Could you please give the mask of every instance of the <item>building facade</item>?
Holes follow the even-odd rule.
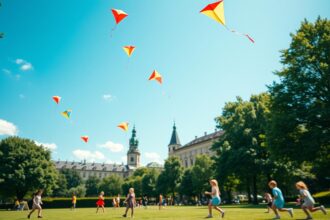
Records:
[[[138,141],[136,138],[136,130],[134,126],[132,133],[132,136],[129,141],[129,149],[127,153],[127,165],[121,164],[117,164],[95,163],[90,163],[86,162],[86,160],[79,162],[60,161],[60,160],[54,162],[57,170],[68,169],[76,170],[81,177],[85,180],[92,176],[95,176],[101,179],[111,175],[117,175],[126,178],[130,176],[140,165],[140,157],[141,155],[138,148]]]
[[[212,145],[217,141],[220,136],[223,135],[224,131],[216,131],[210,134],[204,133],[204,136],[200,137],[196,136],[194,140],[191,141],[183,146],[181,145],[175,124],[174,124],[172,133],[169,145],[168,146],[168,156],[175,156],[179,158],[181,162],[181,164],[184,168],[188,168],[194,165],[197,155],[206,155],[211,156],[215,155],[215,152],[211,150]]]

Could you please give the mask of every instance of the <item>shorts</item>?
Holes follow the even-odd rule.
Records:
[[[33,204],[32,209],[42,209],[40,205],[41,204]]]
[[[275,200],[274,202],[274,206],[276,206],[276,208],[280,209],[284,207],[284,201],[280,200]]]
[[[306,202],[305,199],[302,205],[302,206],[309,207],[313,207],[314,205],[314,203],[313,202],[308,200]]]
[[[220,205],[221,201],[221,198],[219,197],[215,197],[210,200],[210,201],[213,207],[214,206]]]

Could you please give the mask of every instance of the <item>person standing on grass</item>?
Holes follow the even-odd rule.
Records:
[[[131,218],[135,217],[134,216],[134,207],[136,203],[135,195],[134,190],[134,188],[130,188],[126,198],[125,200],[126,204],[126,210],[124,215],[123,216],[123,217],[127,217],[127,213],[130,208],[131,210]]]
[[[75,193],[73,193],[72,196],[72,205],[71,210],[75,210],[76,206],[76,203],[77,199]]]
[[[163,197],[161,193],[159,196],[159,210],[161,210],[162,209]]]
[[[116,204],[117,206],[115,207],[120,207],[120,194],[118,194],[116,198]]]
[[[97,203],[96,201],[97,208],[96,213],[98,213],[99,207],[101,207],[104,214],[104,204],[105,206],[104,199],[104,193],[102,190],[100,194],[99,195]]]
[[[41,196],[43,192],[42,190],[38,190],[37,193],[34,194],[33,201],[32,209],[30,213],[28,215],[28,219],[30,219],[32,213],[36,210],[38,210],[38,218],[42,218],[42,206],[41,208],[42,203]]]
[[[272,208],[272,205],[273,201],[271,195],[269,193],[265,193],[264,196],[264,198],[267,204],[267,211],[264,213],[269,213],[271,208]]]
[[[209,182],[211,186],[211,192],[205,192],[206,195],[210,195],[212,197],[210,201],[209,202],[208,206],[209,214],[206,218],[212,218],[212,207],[221,213],[221,217],[224,218],[225,212],[225,211],[221,209],[221,208],[217,206],[220,205],[221,201],[220,195],[220,191],[219,189],[217,180],[213,179],[209,181]]]
[[[299,189],[300,198],[300,202],[302,199],[303,203],[301,206],[302,210],[304,211],[307,216],[306,220],[307,219],[313,219],[308,211],[313,212],[320,210],[326,215],[327,213],[324,206],[322,205],[318,207],[314,207],[315,202],[313,198],[308,190],[307,185],[302,181],[300,181],[296,183],[296,187],[298,191]]]
[[[143,205],[145,209],[147,209],[148,203],[148,199],[146,195],[143,197],[142,204]]]
[[[289,213],[292,218],[293,216],[293,209],[291,208],[283,208],[285,203],[284,198],[282,192],[277,186],[277,185],[276,181],[273,180],[268,183],[268,184],[271,189],[272,189],[273,199],[273,203],[272,208],[275,214],[275,218],[273,219],[280,219],[280,216],[278,211],[284,212],[285,211]]]

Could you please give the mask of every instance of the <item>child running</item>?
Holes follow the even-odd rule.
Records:
[[[101,207],[104,214],[104,204],[105,206],[104,199],[104,193],[102,190],[100,194],[99,195],[97,203],[96,201],[97,208],[96,213],[98,213],[99,207]]]
[[[32,213],[36,210],[38,210],[38,218],[42,218],[42,210],[41,203],[42,205],[41,196],[43,191],[42,190],[38,190],[37,193],[34,194],[33,201],[32,209],[31,211],[28,215],[28,219],[30,219]]]
[[[213,179],[209,181],[209,182],[212,188],[211,187],[211,192],[205,192],[206,195],[211,195],[212,199],[209,202],[208,206],[209,214],[206,218],[212,218],[212,207],[221,213],[221,217],[224,218],[225,212],[225,211],[221,209],[221,208],[217,206],[220,205],[221,201],[220,195],[220,191],[219,189],[217,180]]]
[[[134,212],[134,207],[136,202],[135,197],[134,188],[130,188],[126,198],[125,201],[127,205],[126,208],[125,215],[124,213],[123,217],[127,217],[127,213],[130,208],[131,210],[131,218],[133,218]]]
[[[272,208],[272,201],[273,203],[271,195],[269,193],[265,193],[264,196],[265,201],[266,199],[267,207],[267,211],[264,213],[269,213],[271,208]]]
[[[314,207],[315,202],[308,189],[306,185],[303,181],[300,181],[296,183],[296,187],[299,192],[300,196],[300,200],[303,200],[303,205],[302,203],[301,207],[307,216],[306,220],[307,219],[313,219],[308,211],[313,212],[320,210],[326,215],[327,213],[324,206],[322,205],[318,207]]]
[[[293,217],[293,210],[292,208],[286,209],[288,208],[283,208],[285,203],[284,198],[282,192],[277,186],[277,185],[276,181],[273,180],[268,183],[268,184],[271,189],[272,189],[272,193],[274,198],[273,199],[273,203],[272,208],[275,214],[275,218],[273,219],[280,219],[280,214],[279,216],[278,210],[282,212],[286,211],[291,215],[289,216]]]

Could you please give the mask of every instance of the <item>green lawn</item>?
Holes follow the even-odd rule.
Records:
[[[141,208],[135,208],[135,215],[134,219],[168,219],[183,220],[204,219],[207,214],[207,207],[165,207],[164,210],[159,211],[155,205],[147,209]],[[96,208],[79,208],[75,211],[71,211],[68,209],[48,209],[43,210],[43,219],[52,220],[70,220],[74,219],[89,220],[100,220],[123,219],[122,215],[124,211],[124,208],[115,209],[113,208],[106,208],[105,213],[95,214]],[[260,208],[245,208],[241,206],[225,206],[226,215],[225,220],[259,220],[272,219],[275,215],[264,213],[266,209]],[[27,211],[0,211],[0,220],[18,220],[27,219]],[[304,219],[305,217],[301,209],[294,209],[294,219]],[[330,219],[330,215],[324,215],[319,211],[313,214],[314,219]],[[282,219],[291,219],[287,213],[282,213]],[[31,219],[37,219],[36,213],[34,213]],[[214,215],[214,219],[220,219],[219,215]]]

